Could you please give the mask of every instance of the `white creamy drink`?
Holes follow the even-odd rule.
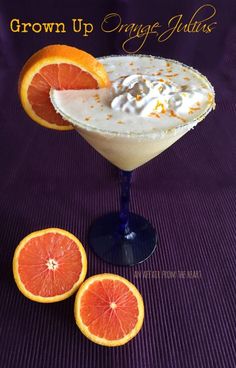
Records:
[[[83,137],[103,156],[119,168],[128,171],[136,168],[158,155],[175,142],[204,118],[215,106],[214,89],[208,80],[197,71],[176,61],[172,60],[142,55],[135,55],[131,56],[112,56],[98,59],[105,67],[111,82],[111,87],[93,90],[81,90],[51,91],[51,99],[55,108],[66,120],[70,121]]]

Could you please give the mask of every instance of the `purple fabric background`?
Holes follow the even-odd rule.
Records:
[[[100,368],[236,368],[235,337],[235,256],[236,234],[235,230],[236,146],[236,73],[236,30],[234,1],[214,1],[217,11],[217,29],[208,36],[200,34],[190,35],[180,33],[164,44],[156,44],[151,38],[141,52],[175,58],[192,65],[207,75],[216,89],[217,109],[207,117],[205,121],[160,156],[137,170],[134,175],[132,191],[132,210],[147,217],[156,228],[159,235],[158,249],[150,259],[142,264],[131,268],[114,267],[99,260],[89,249],[86,238],[89,225],[98,216],[118,207],[118,177],[116,168],[101,157],[75,132],[64,133],[47,130],[30,121],[21,108],[17,94],[17,80],[20,69],[27,58],[42,46],[53,43],[67,43],[83,48],[97,56],[121,52],[120,43],[122,37],[102,33],[98,28],[90,37],[84,38],[71,32],[64,35],[25,34],[13,34],[8,29],[9,20],[16,17],[26,21],[68,21],[73,17],[82,17],[97,25],[108,12],[118,11],[127,22],[149,23],[156,19],[165,22],[170,16],[182,12],[187,16],[205,2],[199,1],[96,1],[86,0],[85,4],[74,0],[62,1],[21,2],[0,0],[0,173],[0,367]],[[11,263],[15,247],[25,235],[35,230],[53,226],[65,228],[79,237],[85,246],[88,256],[88,276],[98,273],[109,272],[121,274],[136,285],[143,295],[146,308],[145,323],[139,335],[124,347],[109,349],[93,344],[82,335],[75,325],[73,314],[74,297],[60,303],[43,305],[31,302],[20,294],[14,282]],[[167,278],[163,271],[177,272],[177,278]],[[190,279],[188,271],[198,271],[198,277]],[[185,278],[181,278],[179,271],[186,271]]]

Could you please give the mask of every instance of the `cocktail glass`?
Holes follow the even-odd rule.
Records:
[[[121,188],[120,207],[120,211],[106,214],[95,221],[90,227],[88,237],[88,243],[97,256],[105,261],[115,265],[130,266],[140,263],[147,259],[154,251],[158,243],[158,236],[156,231],[146,218],[129,211],[131,178],[133,170],[147,162],[158,155],[178,140],[200,121],[210,112],[214,105],[214,100],[198,117],[189,122],[167,130],[164,135],[155,136],[155,132],[150,132],[141,134],[136,132],[126,134],[125,132],[120,133],[110,130],[99,129],[99,127],[89,127],[84,123],[76,121],[70,117],[70,113],[58,111],[73,124],[75,128],[86,141],[97,151],[104,157],[120,169],[120,184]],[[214,94],[213,88],[203,75],[195,71],[198,75],[208,82],[212,92]],[[104,61],[106,59],[101,57],[100,61]],[[187,66],[183,65],[184,68],[191,69]]]
[[[84,131],[83,128],[76,126],[81,136],[103,156],[120,169],[120,208],[119,212],[111,212],[95,220],[89,230],[88,239],[88,243],[97,256],[105,261],[115,265],[131,266],[140,263],[149,258],[156,248],[158,243],[158,236],[157,232],[148,220],[142,216],[131,212],[129,208],[130,202],[130,194],[132,173],[135,169],[158,155],[170,146],[187,132],[189,128],[171,131],[165,135],[162,139],[155,140],[152,136],[148,135],[140,137],[134,134],[125,136],[115,134],[96,131]]]

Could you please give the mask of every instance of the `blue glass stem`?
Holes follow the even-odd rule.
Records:
[[[130,233],[129,224],[129,212],[130,192],[130,188],[132,171],[125,171],[121,170],[120,174],[121,182],[121,189],[120,206],[120,210],[119,217],[120,221],[119,230],[120,235],[124,236],[129,234]]]

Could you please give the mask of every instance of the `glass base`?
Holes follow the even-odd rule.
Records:
[[[114,265],[129,266],[137,264],[142,262],[151,256],[156,247],[157,241],[156,231],[150,223],[143,217],[129,212],[129,228],[126,235],[120,235],[119,230],[120,222],[119,217],[119,213],[110,213],[99,218],[93,223],[89,230],[88,241],[89,245],[95,253],[98,256],[105,261]]]

